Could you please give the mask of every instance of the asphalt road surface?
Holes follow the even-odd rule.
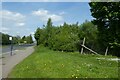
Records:
[[[23,45],[26,46],[30,46],[28,47],[27,47],[24,49],[16,51],[14,51],[15,54],[11,56],[8,54],[2,56],[5,58],[1,58],[0,61],[1,62],[0,65],[0,78],[6,78],[7,78],[11,71],[14,67],[16,65],[19,63],[28,56],[33,53],[34,49],[34,46],[28,45]],[[2,79],[0,79],[0,80],[1,80]]]
[[[21,45],[13,45],[13,50],[12,48],[13,52],[15,50],[20,50],[20,49],[32,46],[36,45],[34,44],[23,44]],[[12,51],[11,50],[11,45],[6,46],[2,47],[2,51],[0,52],[4,53]]]

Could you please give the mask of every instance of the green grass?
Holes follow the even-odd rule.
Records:
[[[67,53],[63,52],[48,50],[50,49],[40,46],[38,47],[36,47],[36,49],[34,53],[25,59],[15,67],[9,75],[10,78],[118,78],[118,62],[105,60],[98,60],[95,58],[110,58],[113,56],[106,56],[90,55],[82,55],[77,52],[72,53],[72,52]]]

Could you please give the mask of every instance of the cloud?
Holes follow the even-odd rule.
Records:
[[[16,26],[24,26],[26,24],[24,23],[17,23]]]
[[[9,29],[5,27],[2,27],[2,31],[8,31]]]
[[[42,21],[47,21],[49,17],[50,18],[51,18],[53,22],[56,22],[64,20],[62,19],[64,18],[60,15],[54,14],[50,12],[49,11],[44,9],[39,9],[41,10],[33,11],[32,13],[33,15],[38,16],[40,17],[38,18]]]
[[[25,19],[25,16],[19,13],[6,10],[2,10],[1,12],[0,10],[0,15],[2,15],[2,22],[5,26],[6,22],[9,24],[18,26],[22,26],[26,23],[24,23]],[[21,25],[21,23],[22,23],[22,24]]]
[[[0,32],[2,32],[6,34],[8,33],[9,29],[10,28],[2,27],[0,30]]]
[[[20,34],[20,32],[18,31],[15,33]]]
[[[33,14],[39,16],[43,16],[41,15],[45,16],[49,13],[48,12],[47,10],[40,9],[42,10],[33,11]]]
[[[2,10],[2,18],[10,20],[14,20],[15,22],[15,20],[20,21],[21,21],[22,18],[23,20],[24,16],[23,15],[19,13],[13,12],[6,10]],[[19,17],[19,20],[18,19]]]
[[[0,10],[0,15],[3,15],[1,16],[0,17],[2,20],[2,26],[1,24],[2,28],[0,31],[0,32],[9,34],[10,35],[15,35],[16,33],[19,34],[18,31],[21,32],[22,32],[22,29],[23,31],[25,27],[23,26],[25,26],[26,16],[25,16],[22,14],[18,12],[15,12],[7,10],[2,10],[1,12]],[[21,27],[22,27],[22,28],[21,29]],[[25,31],[24,30],[24,32],[25,32]]]
[[[32,35],[36,34],[34,32],[30,32],[31,36]]]
[[[59,15],[63,15],[67,13],[64,12],[60,12]]]

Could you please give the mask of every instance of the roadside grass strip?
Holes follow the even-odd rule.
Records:
[[[35,52],[22,61],[22,62],[15,66],[11,72],[8,77],[11,78],[118,78],[118,62],[104,59],[97,59],[100,58],[118,58],[114,56],[92,55],[90,54],[84,55],[82,55],[77,52],[66,52],[54,51],[48,49],[48,48],[41,46],[37,46],[39,47],[35,47]]]

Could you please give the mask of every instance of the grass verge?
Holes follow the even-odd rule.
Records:
[[[50,50],[47,48],[40,46],[39,46],[35,48],[35,52],[25,59],[15,67],[14,68],[11,72],[8,77],[11,78],[118,78],[118,62],[114,61],[110,61],[103,59],[105,60],[95,59],[98,58],[110,58],[113,56],[106,56],[90,55],[82,55],[76,52],[67,52],[69,53],[64,52],[54,51]]]

